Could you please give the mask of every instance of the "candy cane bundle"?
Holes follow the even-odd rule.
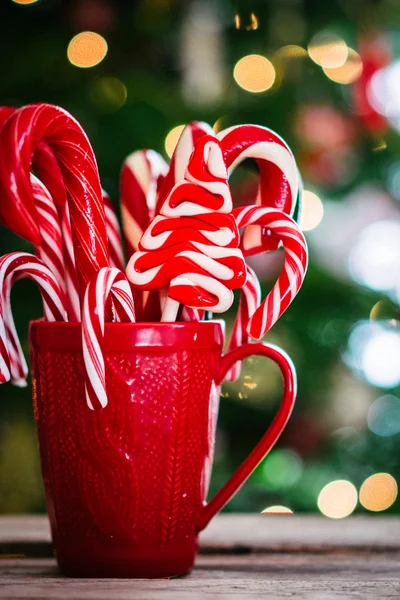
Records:
[[[85,379],[86,397],[88,405],[92,410],[104,407],[108,404],[106,385],[105,363],[102,348],[102,341],[104,336],[105,318],[104,307],[111,292],[120,321],[135,323],[135,315],[134,306],[129,284],[124,274],[116,268],[102,268],[88,284],[84,298],[82,314],[82,337],[83,355],[85,367]]]

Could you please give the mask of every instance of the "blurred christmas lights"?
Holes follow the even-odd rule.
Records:
[[[348,57],[349,50],[345,41],[340,37],[333,33],[324,31],[316,34],[312,39],[308,46],[308,52],[311,59],[317,64],[325,68],[338,68],[345,64]]]
[[[303,231],[309,231],[315,229],[319,225],[322,220],[324,212],[323,204],[320,198],[314,193],[305,189],[302,196],[302,210],[300,222],[300,226]]]
[[[378,436],[383,437],[388,437],[396,434],[400,432],[400,399],[393,395],[385,395],[376,399],[370,406],[368,410],[367,420],[369,429]]]
[[[293,512],[290,508],[280,505],[274,505],[264,509],[261,513],[262,514],[293,514]]]
[[[185,126],[186,125],[179,125],[170,130],[165,139],[165,148],[167,155],[171,158],[176,146],[180,136]]]
[[[361,486],[359,496],[360,502],[368,511],[378,512],[386,510],[395,502],[398,494],[398,488],[396,480],[389,473],[377,473],[367,478]]]
[[[323,67],[323,70],[326,76],[333,81],[340,84],[351,84],[358,80],[362,73],[363,67],[362,61],[360,56],[357,52],[350,48],[348,50],[348,57],[342,66],[334,68]]]
[[[270,89],[274,83],[276,75],[274,66],[268,59],[260,55],[254,54],[245,56],[236,63],[233,73],[236,83],[246,91],[254,93],[259,93]]]
[[[340,519],[349,516],[356,508],[358,500],[358,495],[355,486],[350,482],[346,480],[337,480],[329,483],[322,489],[318,497],[318,507],[322,514],[333,519]]]
[[[93,67],[100,63],[106,56],[108,49],[106,40],[100,35],[94,32],[86,31],[80,33],[73,37],[68,46],[67,55],[70,62],[75,66],[82,68],[88,68]]]
[[[14,3],[22,5],[27,5],[32,4],[38,1],[39,0],[12,0]]]

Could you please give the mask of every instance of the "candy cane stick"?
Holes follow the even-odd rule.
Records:
[[[0,185],[2,197],[0,208],[0,218],[4,224],[18,234],[36,244],[40,244],[40,234],[37,222],[37,212],[29,178],[32,158],[36,149],[41,142],[46,142],[53,152],[59,164],[64,181],[70,213],[78,282],[81,288],[102,266],[108,266],[108,251],[104,209],[97,167],[93,151],[87,138],[81,127],[66,111],[52,105],[40,104],[26,106],[18,110],[7,119],[0,132],[0,146],[8,150],[0,154]]]
[[[258,278],[252,268],[247,265],[247,280],[240,293],[240,299],[237,317],[236,317],[228,346],[228,352],[250,342],[250,337],[247,332],[246,329],[250,316],[253,315],[260,305],[261,301],[261,291]],[[225,379],[229,381],[235,381],[240,375],[242,364],[243,363],[239,361],[232,366],[226,375]]]
[[[283,270],[273,288],[266,298],[250,317],[245,331],[252,337],[258,339],[262,338],[288,307],[298,292],[304,280],[308,259],[307,245],[304,236],[293,219],[279,210],[257,206],[250,206],[233,210],[233,214],[239,228],[253,224],[257,224],[272,231],[282,243],[285,253],[285,262]],[[242,249],[245,256],[255,253],[253,248],[241,245]]]
[[[106,386],[105,363],[102,348],[102,342],[104,335],[104,324],[105,320],[104,307],[111,292],[119,313],[120,321],[135,322],[134,306],[129,284],[124,274],[116,268],[102,268],[88,284],[84,297],[82,315],[82,334],[83,354],[85,366],[85,377],[86,397],[88,405],[91,409],[104,408],[108,402]]]
[[[124,270],[125,264],[123,252],[121,231],[116,213],[115,212],[110,196],[102,189],[106,223],[106,228],[108,239],[108,243],[110,259],[110,265],[120,270]]]
[[[244,159],[251,158],[255,159],[260,169],[260,177],[259,190],[256,203],[261,205],[279,209],[292,216],[295,209],[298,196],[299,179],[297,167],[292,152],[283,139],[270,129],[256,125],[239,125],[223,130],[216,135],[220,139],[224,157],[229,173],[233,171]],[[263,230],[258,226],[249,226],[244,235],[249,244],[254,244],[253,240],[258,240],[258,245],[271,250],[276,249],[278,245],[277,238],[263,239]]]
[[[21,375],[20,371],[11,371],[10,358],[10,347],[12,356],[19,356],[23,355],[15,328],[10,306],[10,288],[12,283],[24,276],[37,282],[40,288],[43,300],[45,320],[50,321],[65,321],[67,318],[64,295],[52,272],[48,269],[40,259],[30,254],[21,252],[14,252],[0,258],[0,290],[2,290],[0,308],[0,382],[8,381],[12,377],[17,384],[21,385],[20,379]],[[27,375],[22,372],[22,379]],[[20,359],[19,364],[23,363]]]

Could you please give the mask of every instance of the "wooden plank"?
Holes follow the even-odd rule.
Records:
[[[265,598],[276,600],[291,598],[313,600],[331,600],[332,598],[368,600],[400,598],[400,552],[359,553],[354,551],[349,553],[282,553],[231,556],[223,555],[200,555],[192,573],[185,577],[169,580],[95,580],[64,578],[59,576],[54,559],[12,559],[0,560],[0,599],[27,600],[37,600],[45,598],[51,600],[148,600],[225,600],[236,598],[245,600]]]
[[[400,550],[400,518],[377,516],[355,516],[339,521],[333,521],[317,515],[308,516],[298,515],[275,515],[223,514],[215,518],[201,536],[201,553],[285,552],[297,552],[330,551],[341,548],[360,549]],[[43,516],[1,516],[0,521],[0,554],[22,554],[30,556],[51,556],[50,532],[47,517]]]

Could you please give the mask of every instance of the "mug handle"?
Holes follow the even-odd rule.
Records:
[[[221,384],[227,372],[235,363],[253,355],[264,356],[269,358],[276,362],[280,369],[283,377],[283,394],[280,406],[270,426],[259,442],[250,454],[242,463],[236,471],[210,501],[204,505],[197,523],[197,531],[199,532],[205,528],[213,517],[223,508],[240,488],[275,444],[283,430],[291,414],[295,401],[297,389],[297,381],[295,368],[289,356],[277,346],[265,343],[250,343],[237,348],[222,357],[217,378],[217,385]]]

